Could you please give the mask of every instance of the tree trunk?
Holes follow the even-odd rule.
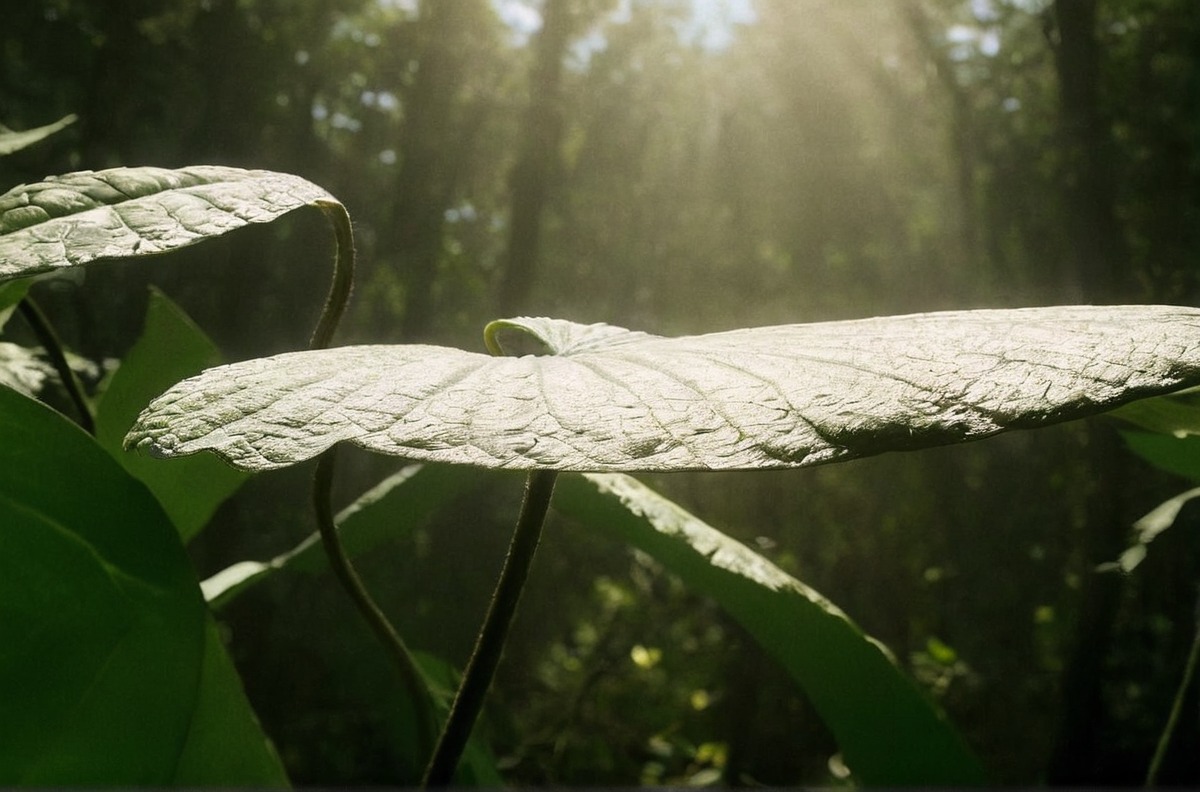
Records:
[[[434,288],[442,248],[445,213],[453,198],[455,175],[453,146],[448,143],[455,129],[458,92],[470,55],[464,31],[475,14],[479,0],[455,0],[451,2],[427,2],[422,3],[423,47],[415,80],[405,105],[405,121],[400,148],[402,160],[397,182],[397,203],[390,232],[382,234],[383,249],[393,256],[407,292],[400,330],[405,342],[421,339],[427,333],[435,313]]]
[[[1116,216],[1115,172],[1111,125],[1101,105],[1100,82],[1101,49],[1096,34],[1097,0],[1056,0],[1053,10],[1057,24],[1057,40],[1054,54],[1060,89],[1061,139],[1066,159],[1064,171],[1066,207],[1070,236],[1076,255],[1068,288],[1075,297],[1097,302],[1129,301],[1132,279],[1128,270],[1127,243]]]
[[[537,37],[535,60],[530,82],[530,102],[523,123],[520,153],[511,177],[512,204],[509,234],[499,285],[498,306],[501,315],[514,315],[527,312],[529,299],[538,270],[542,215],[552,182],[559,170],[563,123],[560,102],[563,63],[573,27],[574,16],[571,3],[559,0],[543,5],[543,26]]]
[[[1055,60],[1060,86],[1061,135],[1065,156],[1065,192],[1068,232],[1075,259],[1066,272],[1070,298],[1100,303],[1113,302],[1129,297],[1127,242],[1117,221],[1111,131],[1101,105],[1100,82],[1101,49],[1096,36],[1097,0],[1056,0],[1053,9],[1057,26]],[[1093,487],[1088,500],[1084,579],[1075,636],[1062,673],[1061,723],[1047,770],[1049,784],[1081,785],[1114,782],[1105,768],[1103,737],[1107,715],[1103,699],[1105,664],[1110,653],[1122,582],[1119,575],[1095,573],[1096,565],[1118,557],[1129,529],[1123,497],[1125,454],[1113,429],[1094,422],[1089,428],[1087,450],[1091,458]]]

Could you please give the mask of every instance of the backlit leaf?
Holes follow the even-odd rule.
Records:
[[[266,223],[303,206],[337,202],[322,189],[295,175],[217,166],[195,166],[175,170],[147,167],[76,172],[17,187],[0,196],[0,281],[86,264],[97,259],[148,255],[180,248],[253,223]]]
[[[670,339],[603,325],[586,326],[552,319],[521,319],[492,323],[485,336],[494,352],[513,346],[506,334],[537,343],[545,354],[501,358],[434,346],[360,346],[288,354],[215,368],[171,388],[141,415],[125,442],[167,457],[212,450],[243,470],[280,468],[315,456],[339,441],[413,459],[500,468],[606,471],[714,470],[796,467],[973,439],[1016,428],[1028,428],[1094,414],[1132,400],[1200,383],[1200,310],[1162,306],[1072,307],[935,313],[852,321],[762,328]]]

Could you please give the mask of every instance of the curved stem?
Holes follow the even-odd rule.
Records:
[[[481,710],[484,699],[498,665],[509,629],[538,544],[557,474],[553,471],[533,471],[528,476],[524,499],[509,549],[488,610],[447,720],[422,782],[422,787],[441,787],[450,783],[471,732]]]
[[[398,668],[417,715],[418,761],[429,753],[432,747],[436,725],[434,705],[429,692],[429,685],[405,643],[367,591],[344,550],[335,524],[331,503],[331,494],[337,447],[335,446],[319,457],[314,475],[313,488],[313,501],[319,531],[324,549],[335,575],[376,637],[389,653]]]
[[[28,295],[19,302],[19,310],[23,318],[41,343],[77,411],[80,426],[90,434],[95,434],[95,422],[91,407],[83,391],[82,385],[67,361],[64,348],[48,319],[34,301]]]
[[[1144,786],[1149,787],[1155,786],[1171,739],[1178,723],[1186,694],[1194,677],[1200,654],[1200,597],[1198,597],[1197,608],[1196,630],[1185,666],[1183,676],[1175,696],[1172,707],[1149,767]]]
[[[318,201],[314,204],[324,213],[334,229],[336,246],[333,278],[328,296],[310,342],[310,349],[320,349],[328,347],[347,304],[353,286],[355,255],[352,227],[348,212],[341,203],[334,201]]]

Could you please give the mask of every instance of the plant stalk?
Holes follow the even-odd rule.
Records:
[[[318,458],[313,483],[313,502],[323,547],[335,575],[372,631],[394,661],[417,714],[418,762],[431,751],[437,723],[434,706],[429,691],[429,685],[406,644],[367,591],[344,549],[335,524],[331,502],[331,494],[337,447],[333,446]]]
[[[27,295],[19,302],[19,310],[23,318],[42,345],[78,413],[78,424],[90,434],[95,435],[95,419],[90,405],[84,393],[82,385],[67,361],[64,348],[48,319],[37,304]]]
[[[443,787],[450,783],[479,714],[496,670],[539,541],[557,475],[556,471],[533,471],[528,475],[524,499],[513,537],[485,618],[446,722],[422,782],[422,787]]]
[[[1172,707],[1147,772],[1144,786],[1148,788],[1155,786],[1171,740],[1180,718],[1185,697],[1194,677],[1200,655],[1200,595],[1197,600],[1196,629],[1185,665],[1184,672],[1175,696]]]
[[[355,264],[355,249],[351,221],[347,210],[341,203],[334,201],[318,201],[315,205],[325,214],[333,228],[335,236],[335,256],[333,277],[328,296],[310,342],[310,349],[323,349],[329,346],[348,302],[352,290]]]

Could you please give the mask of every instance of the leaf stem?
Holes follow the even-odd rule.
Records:
[[[314,203],[326,216],[334,229],[336,246],[333,277],[328,296],[310,342],[310,349],[322,349],[329,346],[349,299],[353,285],[355,261],[355,249],[351,221],[345,206],[336,201],[322,200]]]
[[[450,712],[422,782],[422,787],[441,787],[449,784],[480,712],[487,692],[495,673],[540,537],[557,475],[556,471],[533,471],[528,475],[524,499],[511,543],[485,618]]]
[[[1178,723],[1186,694],[1194,677],[1200,655],[1200,596],[1197,597],[1196,630],[1185,666],[1183,675],[1178,688],[1167,720],[1148,769],[1144,787],[1155,787],[1170,742]]]
[[[337,447],[333,446],[318,458],[313,481],[313,503],[323,547],[336,577],[376,637],[385,648],[398,668],[417,715],[418,762],[431,751],[437,722],[429,685],[406,644],[367,591],[344,549],[335,524],[331,501],[331,494]]]
[[[67,361],[64,348],[48,319],[33,299],[27,295],[19,302],[19,310],[23,318],[41,343],[78,413],[78,421],[81,427],[90,434],[95,435],[95,422],[91,407],[84,393],[82,385]]]

